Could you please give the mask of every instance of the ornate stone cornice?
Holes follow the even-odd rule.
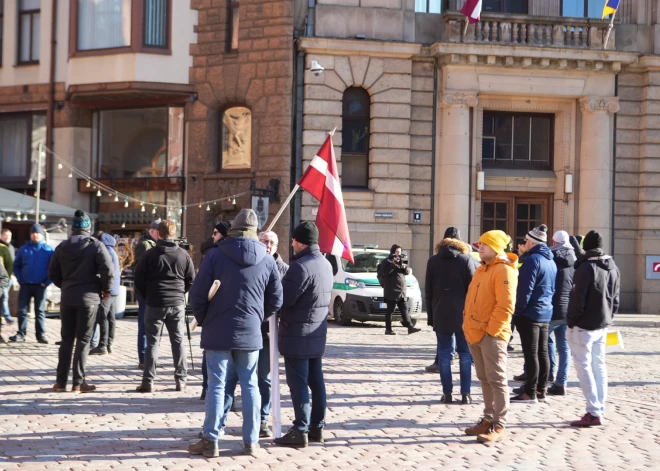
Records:
[[[601,111],[612,113],[616,113],[620,110],[619,97],[583,97],[579,99],[580,108],[583,113]]]
[[[448,91],[447,91],[442,94],[442,106],[462,106],[475,107],[478,102],[477,92]]]

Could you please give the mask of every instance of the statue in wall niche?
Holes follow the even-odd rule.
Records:
[[[248,108],[242,107],[233,107],[226,110],[223,115],[222,138],[222,169],[249,169],[251,166],[251,112]]]

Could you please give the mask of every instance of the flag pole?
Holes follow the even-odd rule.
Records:
[[[605,50],[609,41],[610,35],[613,28],[613,24],[616,13],[619,10],[616,10],[612,13],[606,36],[604,41],[603,50]]]
[[[267,226],[266,232],[271,231],[273,227],[289,204],[291,200],[299,188],[300,188],[298,184],[296,184],[291,191],[289,195],[285,201],[281,206],[278,212],[273,219],[268,227]]]
[[[466,16],[464,29],[463,34],[464,39],[466,37],[469,24],[469,20]]]

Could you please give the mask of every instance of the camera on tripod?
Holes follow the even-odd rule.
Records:
[[[191,246],[191,244],[187,241],[187,237],[183,236],[178,238],[174,239],[174,243],[175,241],[179,246],[180,247],[184,249],[185,251],[190,252]]]

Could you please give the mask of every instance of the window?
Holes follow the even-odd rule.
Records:
[[[527,6],[528,0],[483,0],[483,4],[482,12],[489,12],[512,13],[515,14],[527,14]]]
[[[484,111],[483,117],[482,162],[485,168],[512,168],[551,169],[553,136],[554,116],[539,114],[505,113]]]
[[[0,119],[0,177],[4,180],[19,180],[26,185],[29,178],[37,179],[39,156],[39,145],[46,143],[46,114],[1,114]],[[41,173],[45,179],[46,171],[46,164],[45,159],[41,164]]]
[[[78,29],[77,50],[85,50],[102,49],[129,46],[131,42],[131,0],[77,0],[78,4],[77,25]]]
[[[248,108],[239,106],[230,108],[224,111],[222,125],[222,148],[221,169],[225,170],[240,169],[247,169],[251,168],[251,112]]]
[[[442,0],[415,0],[415,12],[422,13],[441,13],[441,8]]]
[[[145,0],[144,23],[144,45],[148,47],[159,47],[163,48],[168,46],[168,9],[167,0]]]
[[[562,16],[569,17],[583,17],[596,18],[600,19],[602,17],[604,1],[602,0],[562,0],[561,7],[562,11],[561,12]]]
[[[40,35],[40,0],[19,0],[18,27],[18,64],[35,64],[39,62],[39,57],[40,51],[39,47]]]
[[[238,52],[239,28],[239,4],[238,0],[229,0],[228,5],[228,16],[229,20],[228,29],[228,44],[227,46],[228,52]]]
[[[342,126],[342,149],[341,162],[342,166],[341,177],[343,187],[366,188],[368,184],[370,111],[370,98],[365,89],[358,87],[351,87],[346,89],[343,96]]]
[[[502,230],[514,238],[514,251],[518,244],[524,244],[526,234],[533,228],[545,223],[552,229],[552,201],[553,195],[545,194],[484,192],[482,196],[481,217],[481,232],[493,230]]]
[[[0,67],[2,64],[2,59],[3,39],[3,33],[4,11],[4,0],[0,0]]]

